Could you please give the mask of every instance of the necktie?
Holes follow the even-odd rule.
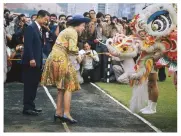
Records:
[[[42,39],[42,28],[40,28],[40,35]]]

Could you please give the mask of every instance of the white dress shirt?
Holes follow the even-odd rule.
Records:
[[[88,55],[85,55],[82,61],[83,67],[85,69],[93,69],[93,62],[92,64],[93,60],[93,59],[98,62],[99,62],[99,58],[97,52],[94,50],[92,50],[86,51],[84,49],[85,53],[90,52],[90,55],[94,56],[92,57]]]

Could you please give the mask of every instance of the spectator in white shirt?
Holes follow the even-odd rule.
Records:
[[[82,69],[83,67],[82,74],[83,79],[84,77],[84,82],[94,82],[93,71],[94,73],[93,61],[95,61],[99,62],[99,58],[97,52],[95,50],[91,50],[91,48],[90,44],[86,42],[84,45],[84,49],[79,52],[81,54],[82,58]]]

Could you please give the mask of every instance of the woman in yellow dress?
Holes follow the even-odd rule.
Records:
[[[66,121],[72,123],[77,123],[77,121],[71,117],[70,112],[70,108],[72,92],[76,91],[80,89],[80,87],[75,68],[73,67],[69,58],[70,55],[75,54],[73,55],[78,54],[79,48],[77,47],[78,35],[80,33],[85,29],[85,23],[87,23],[91,20],[87,18],[85,18],[81,15],[74,15],[72,19],[67,22],[67,23],[69,27],[64,30],[59,34],[51,52],[46,61],[42,75],[41,81],[41,85],[48,86],[56,86],[58,90],[57,101],[57,107],[56,112],[54,116],[54,120],[59,119],[62,121]],[[63,104],[64,101],[64,111],[62,110]]]

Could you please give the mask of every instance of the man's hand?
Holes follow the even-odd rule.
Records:
[[[43,25],[44,28],[49,32],[50,31],[49,26]]]
[[[34,60],[30,60],[30,66],[32,67],[36,67],[36,61]]]

